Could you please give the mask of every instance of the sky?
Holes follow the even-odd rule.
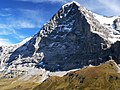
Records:
[[[51,18],[61,7],[63,5],[66,3],[73,1],[71,0],[0,0],[0,45],[4,45],[15,44],[20,42],[26,38],[30,37],[37,33],[44,24],[48,22]],[[73,0],[76,1],[81,4],[80,5],[85,7],[95,13],[105,16],[120,16],[120,0]]]

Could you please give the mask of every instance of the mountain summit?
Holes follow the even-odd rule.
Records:
[[[0,51],[1,68],[3,68],[10,69],[14,67],[17,68],[25,67],[44,68],[50,71],[61,71],[79,68],[86,66],[90,64],[94,65],[98,65],[108,60],[110,59],[108,58],[112,58],[118,63],[120,63],[120,59],[119,50],[120,43],[119,22],[119,17],[104,17],[93,13],[85,8],[81,6],[76,2],[73,1],[62,6],[58,12],[51,18],[49,22],[40,29],[40,31],[29,40],[25,43],[21,45],[11,46],[1,47],[0,49],[1,53]]]

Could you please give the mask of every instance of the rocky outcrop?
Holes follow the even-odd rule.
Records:
[[[118,30],[120,30],[120,18],[118,18],[114,20],[115,29]]]

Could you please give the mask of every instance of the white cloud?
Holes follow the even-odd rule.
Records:
[[[41,13],[39,12],[42,12],[36,9],[35,10],[33,9],[34,10],[28,9],[17,9],[23,16],[31,19],[38,19],[38,15],[40,19],[40,17]]]
[[[118,0],[74,0],[76,1],[80,3],[82,4],[80,5],[82,5],[93,11],[99,10],[103,10],[103,11],[114,15],[117,14],[115,15],[120,15],[120,3],[119,5],[120,1]],[[36,3],[49,2],[47,1],[54,2],[66,3],[72,1],[74,1],[72,0],[19,0],[17,1],[31,2]],[[105,10],[107,11],[104,11]]]
[[[10,16],[12,14],[8,14],[0,13],[0,16],[6,17],[4,16]]]
[[[30,2],[37,3],[46,2],[50,1],[51,2],[62,2],[73,1],[71,0],[18,0],[16,1],[21,1]]]
[[[0,11],[0,16],[4,17],[13,15],[10,13],[10,8],[2,8]]]
[[[0,38],[0,46],[5,45],[11,45],[12,44],[9,39]]]
[[[27,21],[21,20],[20,20],[18,21],[15,23],[14,22],[14,27],[19,28],[32,28],[39,27],[34,24]]]
[[[28,28],[39,28],[40,26],[41,25],[36,25],[35,23],[28,20],[25,20],[21,19],[17,20],[13,18],[9,18],[10,23],[9,21],[9,23],[10,27],[17,28],[15,29]]]
[[[0,24],[0,28],[1,32],[0,30],[0,35],[13,35],[14,37],[15,38],[19,40],[26,38],[26,36],[20,34],[15,30],[13,26],[4,24]]]
[[[15,32],[16,31],[9,26],[11,25],[1,24],[0,23],[0,28],[1,32],[0,30],[0,35],[5,35],[14,34]]]
[[[41,14],[42,13],[38,10],[26,9],[16,8],[18,9],[6,8],[2,8],[4,9],[0,9],[0,16],[1,16],[3,17],[0,17],[0,45],[8,45],[13,43],[11,42],[15,42],[13,41],[17,42],[21,41],[26,38],[30,36],[29,35],[23,31],[23,34],[20,30],[27,28],[32,29],[36,28],[40,28],[42,26],[40,25],[44,25],[42,23],[44,20],[40,17],[42,17]],[[3,16],[6,16],[5,19]],[[9,38],[9,37],[13,37],[14,38]],[[17,13],[18,15],[18,16],[16,15]],[[40,22],[41,20],[41,24]],[[17,31],[18,30],[20,31]],[[3,37],[5,38],[2,38]]]
[[[3,23],[0,22],[0,24],[7,24],[5,25],[10,26],[16,28],[39,28],[42,26],[39,24],[44,24],[42,22],[46,21],[44,19],[43,21],[43,16],[41,12],[43,12],[43,11],[31,9],[17,9],[19,8],[15,9],[9,8],[3,8],[5,9],[0,9],[0,16],[6,16],[6,18],[0,18],[1,21],[6,21]],[[18,16],[14,15],[15,12],[16,14],[17,12]]]
[[[9,18],[9,16],[4,19],[5,18],[0,18],[0,35],[3,35],[1,36],[5,35],[7,38],[7,34],[8,36],[10,35],[14,37],[12,38],[15,38],[20,41],[24,39],[30,35],[26,36],[24,35],[19,33],[17,30],[17,29],[21,29],[22,30],[24,28],[40,28],[41,26],[39,25],[42,25],[38,22],[41,22],[38,20],[42,20],[43,22],[43,20],[38,18],[40,18],[40,12],[37,10],[22,9],[16,9],[16,11],[15,9],[16,13],[20,14],[19,15],[18,17],[14,16],[16,17],[12,16],[12,17],[10,16]],[[3,9],[8,12],[14,11],[13,9],[7,8],[9,9],[5,8],[7,9]]]
[[[19,23],[19,27],[21,24],[21,27],[26,28],[40,28],[41,26],[40,21],[41,23],[45,21],[43,18],[44,18],[42,14],[43,11],[39,10],[35,9],[37,10],[23,9],[18,9],[18,12],[22,13],[21,14],[22,19],[21,17],[20,20],[16,21],[18,20],[13,20],[17,22],[15,23]]]
[[[103,4],[104,7],[109,9],[110,12],[113,12],[119,15],[120,13],[120,3],[119,5],[120,2],[117,0],[98,0],[99,3]]]

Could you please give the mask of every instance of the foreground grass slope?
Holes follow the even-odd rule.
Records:
[[[37,83],[30,81],[32,82],[26,81],[21,81],[17,79],[19,78],[10,78],[12,79],[8,78],[10,79],[0,79],[0,90],[31,90],[39,84],[41,83]]]
[[[115,62],[111,60],[112,61],[109,61],[105,63],[95,67],[90,67],[84,68],[80,70],[68,73],[68,74],[62,77],[51,77],[46,80],[41,84],[34,88],[33,90],[120,90],[120,76],[119,69]]]

